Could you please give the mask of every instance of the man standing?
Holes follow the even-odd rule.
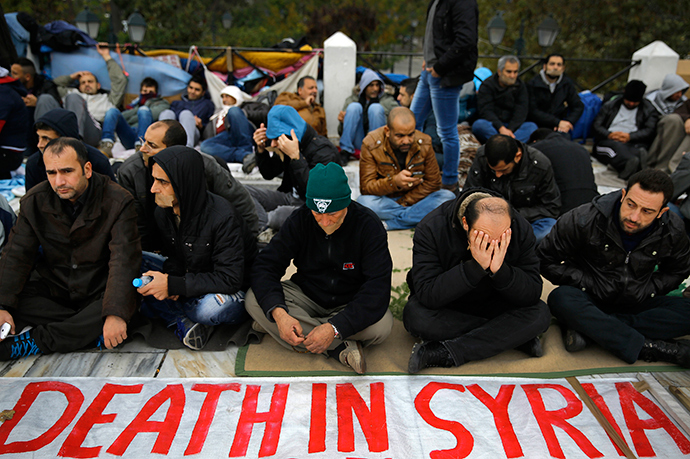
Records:
[[[141,263],[141,248],[136,227],[136,213],[131,195],[106,177],[93,173],[83,143],[73,138],[58,138],[45,147],[44,160],[49,179],[30,190],[22,199],[20,215],[0,258],[0,323],[10,323],[13,335],[29,325],[31,330],[0,342],[0,360],[9,360],[40,353],[71,352],[92,344],[102,335],[105,346],[110,349],[127,339],[127,323],[136,309],[136,293],[131,286],[132,279],[138,276]]]
[[[654,138],[659,114],[650,101],[644,97],[646,86],[641,80],[631,80],[626,86],[623,96],[610,100],[603,105],[592,125],[595,144],[592,151],[592,155],[605,164],[609,164],[618,171],[621,179],[626,180],[633,174],[645,166],[647,159],[647,151]]]
[[[296,109],[301,117],[310,125],[314,128],[318,135],[328,137],[327,130],[325,112],[322,106],[317,103],[318,91],[317,81],[311,75],[300,78],[297,84],[297,93],[283,92],[275,100],[274,105],[287,105]]]
[[[170,109],[163,111],[158,120],[178,120],[184,128],[187,135],[187,141],[186,145],[193,149],[199,141],[201,133],[216,109],[214,104],[207,93],[207,81],[201,77],[193,77],[189,82],[186,90],[187,94],[182,96],[182,99],[173,102]]]
[[[514,138],[522,142],[527,142],[530,136],[537,128],[536,124],[527,120],[530,105],[527,87],[518,77],[520,65],[519,58],[510,55],[499,58],[497,72],[482,83],[477,94],[477,104],[480,118],[473,123],[472,130],[480,142],[484,143],[492,136],[498,133]]]
[[[424,61],[419,83],[411,107],[416,119],[416,128],[422,132],[428,115],[433,110],[439,136],[443,145],[442,187],[453,192],[458,191],[458,172],[460,148],[457,126],[459,115],[459,99],[463,84],[473,79],[478,55],[477,45],[478,37],[478,8],[476,0],[430,0],[427,12],[427,19],[424,40]]]
[[[509,349],[518,348],[533,356],[542,356],[542,350],[538,335],[546,331],[550,323],[550,314],[547,305],[540,298],[542,282],[539,272],[539,261],[535,252],[535,239],[528,222],[519,215],[515,215],[506,200],[479,189],[464,191],[457,200],[443,204],[418,225],[414,235],[413,266],[407,277],[411,293],[403,314],[404,325],[411,334],[425,341],[414,345],[408,367],[409,373],[415,373],[424,368],[437,366],[444,367],[458,366],[468,362],[487,358]]]
[[[96,49],[106,63],[108,73],[111,83],[111,89],[109,93],[101,90],[101,86],[95,75],[87,71],[79,71],[68,75],[57,77],[54,81],[63,100],[64,108],[73,112],[77,115],[80,137],[88,144],[102,150],[107,157],[110,152],[100,143],[102,131],[101,125],[109,108],[115,108],[121,104],[124,96],[127,84],[127,78],[117,63],[112,59],[107,43],[99,43]],[[76,79],[79,84],[78,90],[70,86]]]
[[[310,173],[306,196],[306,204],[292,214],[272,241],[259,255],[254,263],[251,291],[247,294],[246,309],[256,322],[254,328],[263,329],[285,348],[325,355],[337,359],[360,374],[367,372],[362,347],[381,343],[390,333],[393,321],[389,308],[392,263],[388,249],[386,233],[377,217],[368,209],[351,200],[347,177],[337,162],[324,165],[318,163]],[[292,260],[298,270],[289,281],[280,281]]]
[[[483,187],[497,192],[506,198],[515,209],[531,224],[538,243],[549,232],[560,212],[561,202],[560,192],[556,184],[550,161],[539,151],[509,136],[499,134],[490,138],[486,144],[479,149],[468,174],[465,187]]]
[[[664,296],[679,285],[690,274],[690,244],[681,219],[668,210],[667,204],[673,193],[673,185],[669,176],[660,170],[646,169],[631,176],[625,189],[597,197],[588,205],[582,206],[562,216],[552,231],[538,247],[542,275],[558,286],[549,296],[548,301],[552,314],[563,324],[565,348],[570,352],[580,351],[591,340],[629,364],[639,360],[670,362],[690,368],[690,344],[686,341],[671,341],[669,339],[690,334],[690,299]]]
[[[169,328],[174,327],[176,335],[189,349],[198,350],[204,348],[213,325],[242,323],[247,317],[244,307],[244,295],[249,286],[249,269],[257,252],[255,238],[247,230],[242,219],[225,199],[207,191],[203,159],[196,150],[183,146],[175,146],[166,149],[151,158],[153,182],[151,189],[156,201],[155,218],[162,240],[162,255],[167,257],[160,270],[146,271],[143,275],[154,277],[151,282],[139,288],[138,292],[144,295],[141,312],[150,317],[161,317]]]
[[[564,74],[565,68],[564,56],[557,54],[550,54],[545,60],[541,71],[527,83],[529,98],[529,119],[541,128],[546,128],[565,133],[570,133],[584,111],[584,105],[580,99],[573,81]]]
[[[342,111],[337,115],[342,128],[339,142],[343,165],[353,157],[358,158],[357,154],[361,147],[362,141],[366,134],[384,125],[391,109],[398,105],[391,95],[385,93],[385,85],[381,77],[374,70],[366,69],[361,77],[359,85],[359,93],[346,98]]]
[[[360,188],[362,193],[358,199],[359,203],[373,210],[381,219],[387,230],[393,230],[413,228],[431,211],[447,200],[454,199],[455,195],[450,190],[440,189],[441,179],[430,137],[414,129],[416,122],[413,114],[408,108],[398,107],[392,110],[389,116],[387,125],[369,133],[363,142],[360,163]]]
[[[119,169],[118,174],[119,183],[135,197],[135,204],[138,216],[137,222],[142,241],[142,247],[147,251],[158,250],[160,242],[153,217],[155,206],[153,194],[150,192],[153,181],[150,170],[150,158],[154,156],[166,148],[178,145],[185,145],[187,138],[184,128],[179,122],[171,120],[163,120],[152,124],[147,130],[140,151],[126,159]],[[207,189],[211,192],[224,198],[234,207],[244,220],[250,232],[254,235],[258,234],[259,224],[255,204],[248,192],[232,175],[229,170],[224,168],[211,156],[201,153],[206,177]]]

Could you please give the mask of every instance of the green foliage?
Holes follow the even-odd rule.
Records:
[[[394,317],[399,320],[403,320],[402,319],[403,310],[407,302],[408,297],[410,292],[407,282],[403,282],[403,283],[395,287],[391,287],[392,292],[389,307]]]

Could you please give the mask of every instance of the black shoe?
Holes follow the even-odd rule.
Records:
[[[667,341],[659,340],[652,340],[646,339],[642,349],[639,354],[638,359],[652,362],[655,361],[661,361],[676,364],[686,368],[690,368],[690,342],[686,340]]]
[[[516,349],[525,353],[531,357],[539,357],[543,356],[543,349],[540,336],[537,336],[529,341],[517,347]]]
[[[585,338],[579,333],[572,329],[568,329],[563,337],[564,341],[565,349],[569,352],[578,352],[582,350],[587,346],[587,342]]]
[[[343,166],[347,166],[348,162],[353,158],[353,154],[345,150],[341,150],[339,154],[340,154],[341,165]]]
[[[408,373],[413,374],[418,372],[422,369],[432,367],[453,367],[455,364],[449,352],[440,342],[434,341],[427,341],[429,342],[416,343],[412,350],[408,365]]]
[[[631,157],[627,162],[625,166],[621,172],[618,175],[619,178],[623,180],[627,180],[635,173],[641,170],[641,163],[639,157]]]
[[[249,174],[252,172],[256,165],[256,158],[255,153],[251,153],[247,155],[243,158],[243,161],[242,170],[245,174]]]

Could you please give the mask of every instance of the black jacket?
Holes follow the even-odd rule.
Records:
[[[499,193],[530,223],[543,218],[557,218],[560,212],[561,204],[560,192],[556,184],[552,167],[550,161],[541,152],[518,141],[519,147],[523,153],[522,158],[510,174],[497,178],[489,166],[484,153],[484,146],[479,148],[467,177],[465,187],[484,187]]]
[[[73,112],[63,109],[55,109],[46,113],[35,122],[38,123],[43,123],[55,131],[61,136],[80,139],[77,117]],[[42,153],[38,150],[28,158],[26,165],[25,186],[27,191],[36,185],[47,179]],[[99,151],[90,145],[84,144],[87,150],[88,158],[92,165],[94,171],[107,176],[112,180],[116,181],[115,176],[113,172],[108,158]]]
[[[428,309],[457,308],[465,313],[481,317],[492,318],[508,310],[492,310],[488,305],[519,308],[533,305],[541,298],[542,282],[539,272],[539,261],[535,252],[536,240],[530,225],[523,217],[516,213],[511,222],[512,236],[503,265],[493,276],[488,275],[474,259],[469,251],[467,235],[458,216],[461,203],[473,192],[482,191],[499,195],[488,190],[474,188],[464,191],[457,199],[446,202],[430,213],[417,225],[414,236],[413,265],[407,276],[410,292]]]
[[[326,164],[330,162],[340,163],[337,149],[328,139],[317,134],[313,127],[307,125],[306,130],[299,143],[300,155],[299,160],[293,160],[285,155],[285,161],[281,160],[277,154],[271,155],[267,152],[256,155],[256,162],[262,177],[269,181],[283,173],[283,180],[277,191],[291,192],[294,186],[303,201],[305,198],[306,188],[310,170],[318,163]]]
[[[276,307],[286,307],[281,279],[292,260],[298,271],[290,278],[303,290],[306,295],[323,308],[330,309],[345,305],[346,307],[329,320],[337,329],[346,338],[372,325],[381,319],[387,311],[390,298],[392,264],[387,241],[387,234],[378,217],[369,209],[353,201],[341,226],[330,236],[326,235],[316,222],[309,208],[304,205],[293,212],[270,243],[258,256],[253,266],[252,289],[260,306],[272,322],[271,311]]]
[[[477,43],[478,39],[478,18],[479,14],[476,0],[439,0],[433,22],[434,51],[437,61],[434,65],[434,69],[441,77],[440,87],[452,87],[461,85],[473,79],[478,57]],[[427,16],[434,1],[430,0],[427,12]]]
[[[198,152],[184,146],[176,146],[165,149],[151,159],[162,168],[169,178],[180,205],[180,217],[178,225],[172,208],[155,208],[155,219],[160,231],[163,255],[168,257],[162,269],[168,275],[168,294],[193,297],[211,293],[232,294],[249,287],[248,275],[251,264],[257,252],[255,240],[247,230],[242,219],[225,199],[207,191],[203,159]]]
[[[580,99],[573,81],[567,75],[562,75],[561,81],[557,84],[553,93],[551,93],[549,87],[543,80],[539,73],[527,83],[527,87],[529,96],[529,120],[535,122],[539,127],[548,128],[552,128],[557,127],[559,122],[563,120],[569,121],[573,126],[577,123],[584,110],[584,105]]]
[[[514,132],[526,121],[529,109],[529,103],[528,92],[525,84],[518,78],[515,84],[507,87],[500,86],[498,78],[498,74],[494,74],[482,83],[477,94],[477,103],[479,114],[479,118],[490,121],[495,129],[499,130],[505,123],[507,128]]]
[[[617,211],[622,195],[621,190],[594,198],[591,204],[581,206],[563,215],[551,231],[540,243],[537,252],[540,259],[542,275],[553,283],[581,288],[604,306],[608,312],[635,312],[635,306],[652,297],[666,294],[677,287],[687,277],[690,270],[690,245],[683,222],[677,215],[667,211],[657,220],[653,229],[634,250],[629,253],[624,249],[618,227],[619,216]]]
[[[638,107],[636,118],[637,131],[630,133],[630,139],[629,143],[632,145],[642,145],[648,148],[654,140],[656,127],[659,115],[656,109],[648,99],[644,98]],[[603,105],[593,123],[592,129],[595,141],[605,140],[610,132],[609,128],[623,103],[623,97],[618,97],[607,102]]]

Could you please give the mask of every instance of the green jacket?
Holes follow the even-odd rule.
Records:
[[[165,99],[161,97],[159,97],[149,100],[143,105],[150,109],[153,122],[158,121],[160,114],[165,110],[170,108],[170,103]],[[138,107],[129,109],[122,112],[123,117],[130,126],[136,128],[138,125]]]

